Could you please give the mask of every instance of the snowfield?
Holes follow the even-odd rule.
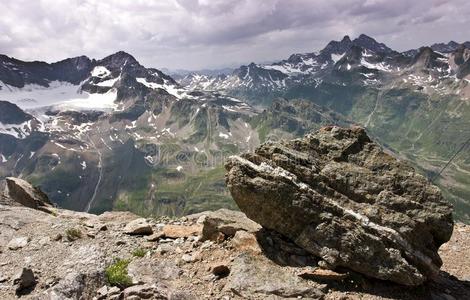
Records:
[[[49,83],[49,87],[45,87],[33,84],[27,85],[22,88],[13,87],[0,82],[0,99],[8,101],[17,105],[22,109],[26,110],[49,106],[52,106],[61,109],[86,109],[107,110],[115,108],[115,102],[117,95],[117,91],[113,89],[104,94],[92,94],[80,91],[80,85],[74,85],[70,83],[57,81],[54,81]]]

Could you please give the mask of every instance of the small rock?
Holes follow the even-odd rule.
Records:
[[[175,243],[173,244],[180,245],[184,243],[184,238],[178,238],[172,242]]]
[[[98,299],[102,299],[106,298],[106,297],[108,294],[108,287],[106,286],[105,286],[101,287],[101,288],[97,290],[97,297]]]
[[[232,246],[237,250],[242,251],[249,252],[253,254],[258,254],[262,253],[262,251],[254,234],[246,232],[247,231],[237,231],[231,242],[232,242]]]
[[[137,285],[126,288],[123,292],[124,296],[124,299],[167,299],[166,294],[162,289],[160,289],[155,285],[143,284],[145,285]]]
[[[221,264],[220,265],[216,265],[212,267],[211,271],[213,275],[214,275],[218,278],[222,278],[228,276],[230,273],[230,269],[227,265]]]
[[[152,242],[158,241],[158,240],[164,236],[164,233],[162,232],[156,232],[146,237],[146,240]]]
[[[36,284],[36,280],[33,271],[29,268],[23,268],[22,271],[17,274],[13,280],[14,285],[16,285],[16,293],[17,295],[21,295],[28,292],[28,291],[33,289]]]
[[[0,283],[2,283],[8,281],[9,277],[5,275],[0,275]]]
[[[59,233],[55,235],[54,236],[52,239],[54,241],[60,241],[62,238],[63,237],[62,234]]]
[[[189,254],[185,254],[182,256],[182,260],[187,263],[191,263],[195,261],[196,260],[194,256]]]
[[[212,241],[207,240],[201,245],[200,249],[201,247],[201,250],[210,249],[212,247],[213,243]]]
[[[95,226],[94,222],[90,221],[92,220],[88,220],[86,221],[82,224],[86,227],[90,228],[94,228]]]
[[[26,246],[30,240],[29,238],[25,237],[19,237],[11,240],[10,241],[7,245],[8,249],[12,250],[16,250],[22,248]]]
[[[173,252],[175,248],[174,247],[173,245],[169,244],[162,244],[158,246],[156,250],[157,253],[164,254],[169,252]]]
[[[128,223],[125,227],[124,231],[126,234],[135,235],[151,235],[153,232],[152,228],[148,222],[143,218],[139,218],[132,221]]]
[[[313,270],[304,270],[299,273],[298,276],[305,279],[323,280],[327,280],[340,281],[348,277],[348,273],[338,273],[334,271],[317,268]]]
[[[108,290],[108,295],[115,295],[120,294],[121,290],[117,287],[113,286],[114,287],[110,287]]]
[[[184,225],[167,225],[163,227],[163,232],[165,236],[165,237],[172,238],[183,238],[191,236],[196,236],[201,234],[202,230],[202,226],[200,225],[182,226]]]

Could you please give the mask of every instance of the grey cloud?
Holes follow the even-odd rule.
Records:
[[[470,3],[466,0],[418,0],[414,1],[364,0],[262,0],[161,0],[157,1],[131,0],[104,1],[100,0],[16,0],[3,3],[0,25],[0,52],[22,59],[37,59],[52,61],[83,54],[98,58],[119,50],[127,51],[133,54],[144,64],[157,67],[192,68],[217,67],[254,61],[266,61],[285,58],[294,53],[318,50],[332,39],[339,39],[346,34],[354,36],[364,32],[398,50],[402,50],[441,41],[470,39],[465,29],[470,27]]]

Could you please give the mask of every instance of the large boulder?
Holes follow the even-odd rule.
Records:
[[[257,148],[255,152],[229,158],[226,164],[227,173],[226,179],[229,190],[241,210],[250,218],[264,227],[278,232],[287,237],[306,250],[322,259],[321,266],[332,269],[339,265],[369,276],[406,285],[418,285],[438,274],[442,262],[437,252],[440,245],[449,240],[453,230],[452,208],[443,198],[439,190],[407,164],[387,154],[375,143],[371,141],[363,128],[355,127],[351,128],[325,127],[314,133],[306,135],[303,139],[266,143]]]
[[[8,190],[8,195],[12,200],[25,206],[31,208],[46,211],[53,206],[49,199],[48,196],[37,187],[32,186],[31,184],[24,180],[19,178],[11,177],[7,177],[6,179]]]

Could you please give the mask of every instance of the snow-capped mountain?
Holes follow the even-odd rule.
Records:
[[[119,52],[100,60],[92,60],[86,57],[78,57],[51,64],[40,62],[24,62],[4,56],[1,57],[0,66],[0,98],[12,102],[25,109],[45,107],[57,107],[61,106],[76,109],[98,109],[105,110],[118,109],[126,106],[121,102],[132,95],[128,88],[135,88],[134,95],[142,89],[141,84],[147,88],[171,95],[175,97],[180,97],[178,93],[183,93],[179,88],[177,83],[170,77],[155,69],[147,69],[142,66],[130,55],[124,52]]]
[[[215,90],[238,96],[245,94],[255,102],[263,94],[270,92],[281,96],[290,90],[302,86],[319,86],[320,82],[332,81],[336,82],[353,79],[365,85],[379,84],[402,77],[414,81],[413,77],[419,77],[416,82],[421,80],[422,74],[414,74],[412,70],[426,69],[441,79],[456,77],[460,80],[465,79],[467,73],[466,60],[461,53],[469,50],[464,46],[470,43],[459,44],[452,42],[445,44],[435,44],[430,47],[400,53],[366,35],[362,34],[352,41],[347,35],[340,41],[331,41],[319,52],[292,55],[286,60],[271,64],[261,65],[253,63],[235,70],[231,75],[214,77],[191,74],[178,81],[190,89],[206,89]],[[458,64],[454,63],[453,57],[461,57]],[[467,92],[460,90],[465,96],[470,96]],[[424,59],[423,55],[429,57]]]
[[[119,52],[99,60],[80,57],[53,64],[37,62],[25,62],[3,56],[0,86],[0,110],[0,177],[12,175],[25,177],[42,186],[59,205],[79,210],[100,211],[118,206],[125,206],[132,210],[145,209],[147,213],[170,210],[174,213],[191,210],[190,202],[179,203],[178,197],[158,194],[160,206],[152,199],[146,207],[144,201],[134,199],[136,191],[151,190],[163,180],[177,183],[187,176],[200,176],[214,168],[210,160],[220,160],[224,152],[235,153],[259,144],[258,136],[248,121],[257,111],[239,99],[204,90],[189,90],[181,86],[171,77],[156,69],[143,67],[133,56],[124,52]],[[217,177],[207,183],[215,186],[209,188],[219,192],[222,178]],[[222,192],[219,197],[218,201],[227,198]],[[157,168],[162,173],[155,178]],[[194,164],[194,157],[198,157],[198,164]],[[199,205],[210,205],[204,200]]]

